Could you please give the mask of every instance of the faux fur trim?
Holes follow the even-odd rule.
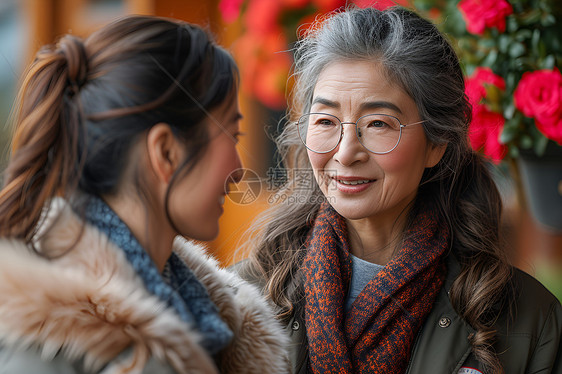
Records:
[[[257,288],[244,281],[237,275],[219,267],[216,261],[205,253],[205,249],[181,238],[177,238],[174,244],[174,250],[188,265],[207,289],[220,311],[222,319],[227,322],[234,333],[234,338],[228,347],[219,353],[218,364],[221,373],[264,373],[265,367],[269,373],[285,373],[289,371],[287,348],[289,344],[289,340],[281,325]]]
[[[216,366],[199,345],[199,335],[161,301],[146,290],[142,282],[119,249],[94,227],[84,224],[65,203],[59,201],[52,205],[44,224],[49,226],[36,244],[43,258],[19,241],[0,240],[0,345],[21,349],[39,345],[43,359],[49,359],[60,353],[70,361],[83,357],[85,366],[90,369],[105,368],[103,373],[140,373],[151,356],[168,363],[179,373],[216,372]],[[273,316],[255,290],[224,270],[197,245],[178,238],[175,243],[175,250],[207,287],[222,316],[236,334],[234,341],[220,354],[219,367],[221,372],[253,373],[262,372],[267,368],[272,372],[287,372],[286,353],[287,341],[280,325],[271,322]],[[114,359],[127,348],[132,352],[124,362]]]

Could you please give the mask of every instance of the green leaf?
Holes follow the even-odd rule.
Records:
[[[517,31],[515,35],[515,40],[522,42],[532,37],[533,33],[531,30],[527,29],[521,29]]]
[[[541,18],[541,24],[546,27],[551,26],[556,24],[556,18],[551,14],[545,13]]]
[[[490,52],[482,62],[483,67],[484,66],[491,67],[496,61],[498,56],[498,52],[495,50],[491,50]]]
[[[521,23],[525,25],[529,25],[537,23],[541,20],[541,15],[542,17],[541,11],[537,9],[532,9],[532,10],[521,16]]]
[[[539,49],[538,54],[540,57],[544,57],[546,54],[546,47],[544,43],[539,43]]]
[[[518,147],[514,146],[513,146],[509,148],[509,155],[510,157],[515,159],[519,157],[520,155],[520,153]]]
[[[489,38],[483,38],[478,42],[479,46],[487,48],[493,48],[496,46],[496,42],[495,39]],[[511,42],[510,41],[510,38],[506,35],[502,35],[499,37],[500,41],[499,39],[498,45],[500,45],[502,37],[504,39],[507,39],[507,43]]]
[[[526,51],[525,47],[522,43],[518,42],[514,43],[512,43],[509,49],[509,54],[512,58],[516,58],[521,56],[526,53],[524,52]]]
[[[552,55],[548,55],[540,64],[540,67],[543,69],[553,69],[555,65],[555,60],[556,62],[554,55],[550,54]]]
[[[519,27],[519,26],[516,19],[513,17],[507,17],[506,20],[506,29],[509,33],[513,33],[516,32]]]
[[[536,140],[535,139],[534,149],[537,155],[542,156],[544,153],[546,149],[548,142],[548,138],[547,138],[541,134],[539,138],[538,136]]]
[[[538,54],[539,49],[539,45],[540,39],[541,34],[539,29],[535,29],[533,32],[531,41],[532,51],[533,49],[533,54]]]
[[[506,144],[514,140],[519,132],[516,123],[515,126],[509,123],[509,121],[507,121],[503,129],[499,139],[501,144]]]
[[[504,117],[508,120],[513,118],[513,115],[515,111],[515,107],[513,103],[509,103],[511,104],[507,105],[504,111]]]
[[[515,73],[511,72],[509,72],[506,77],[505,79],[506,83],[506,87],[511,88],[516,86],[517,80]]]
[[[509,35],[503,34],[498,38],[498,48],[501,53],[506,53],[508,50],[509,46],[512,41],[511,37]]]
[[[521,144],[522,148],[526,149],[530,149],[533,145],[533,140],[529,135],[525,134],[521,137]]]

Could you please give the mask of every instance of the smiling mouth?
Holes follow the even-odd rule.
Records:
[[[366,180],[368,179],[362,180],[345,180],[337,179],[337,182],[346,185],[358,185],[370,183],[375,181],[373,180]]]

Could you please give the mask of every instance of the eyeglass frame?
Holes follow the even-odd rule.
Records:
[[[312,112],[301,115],[295,123],[299,137],[304,146],[311,151],[315,153],[321,154],[325,154],[331,152],[338,147],[341,142],[343,138],[343,134],[344,124],[351,124],[355,125],[355,131],[357,138],[362,146],[368,151],[374,154],[382,155],[387,154],[391,152],[396,149],[400,142],[402,133],[402,129],[409,126],[420,124],[428,121],[424,120],[408,124],[404,124],[395,116],[382,113],[370,113],[362,116],[358,118],[356,122],[343,122],[336,116],[328,113],[322,112]],[[393,118],[397,120],[399,124],[399,136],[397,141],[393,148],[388,151],[382,152],[376,152],[371,150],[364,145],[359,134],[357,124],[362,118],[374,115],[380,115],[389,117]],[[334,147],[327,151],[316,151],[308,147],[306,143],[303,139],[299,130],[299,126],[300,120],[305,116],[309,116],[313,114],[318,114],[327,115],[335,118],[339,121],[341,128],[339,139]]]

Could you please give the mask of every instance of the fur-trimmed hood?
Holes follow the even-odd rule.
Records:
[[[288,365],[286,352],[287,338],[257,289],[243,281],[237,276],[219,267],[215,260],[206,255],[202,247],[178,237],[174,243],[174,250],[207,289],[222,318],[235,334],[230,344],[218,354],[214,363],[200,345],[197,332],[181,320],[179,316],[162,301],[148,292],[120,249],[94,227],[84,224],[67,205],[60,203],[48,213],[54,220],[40,237],[36,247],[45,257],[40,256],[20,241],[0,240],[0,346],[18,350],[39,347],[42,358],[48,360],[60,354],[70,361],[81,359],[89,370],[105,367],[104,373],[140,373],[151,357],[167,363],[178,373],[215,372],[214,364],[220,373],[288,373]],[[124,361],[121,356],[126,349],[129,353]]]

